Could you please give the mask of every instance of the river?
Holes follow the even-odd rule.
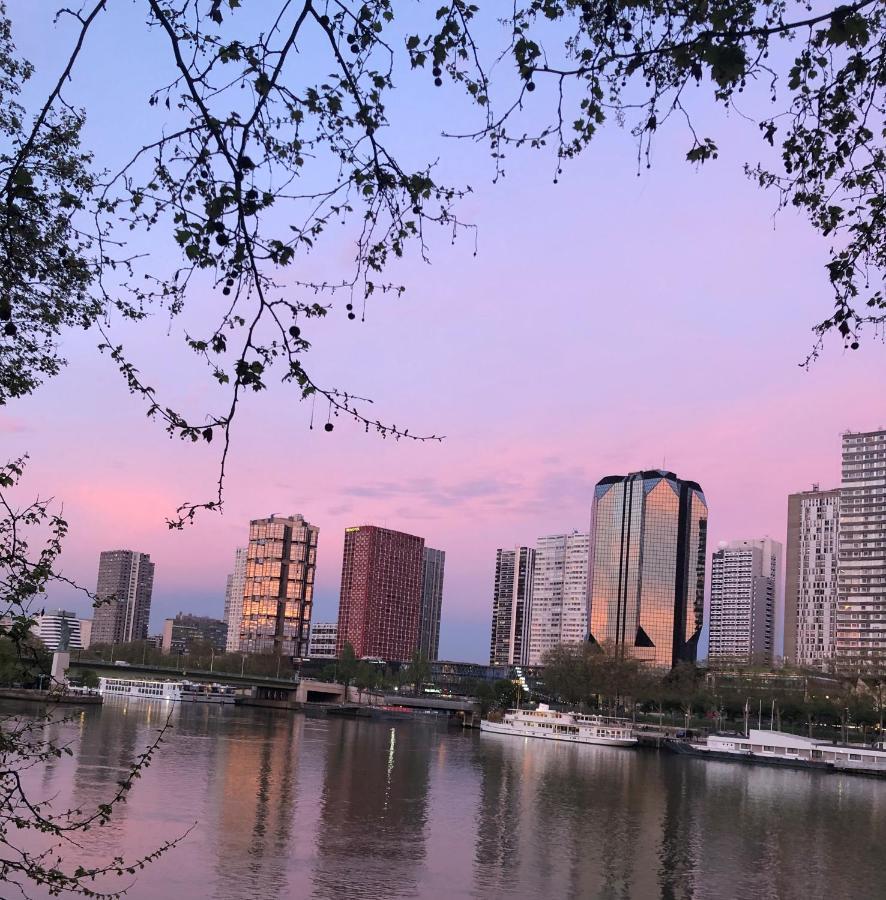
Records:
[[[631,749],[571,746],[454,729],[432,717],[413,722],[323,719],[245,708],[186,705],[172,708],[171,729],[154,762],[106,827],[89,833],[83,857],[69,856],[85,864],[119,854],[130,858],[192,828],[180,845],[126,883],[134,900],[174,897],[263,900],[273,898],[621,898],[791,900],[882,897],[886,889],[886,782],[861,777],[744,766]],[[72,721],[48,727],[47,734],[71,744],[74,753],[31,774],[30,791],[59,805],[95,804],[108,799],[129,762],[151,740],[167,715],[163,703],[118,702],[76,713]]]

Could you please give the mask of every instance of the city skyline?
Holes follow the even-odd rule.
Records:
[[[474,636],[473,644],[481,643],[487,645],[478,652],[461,652],[457,649],[453,652],[448,652],[444,649],[440,651],[439,657],[445,659],[482,660],[486,660],[488,656],[488,643],[489,613],[487,609],[485,619],[481,614],[477,628],[486,635],[485,641],[481,635],[480,641],[476,641],[476,631]],[[226,594],[224,583],[214,597],[212,592],[206,591],[206,600],[200,605],[189,605],[188,609],[198,615],[221,616]],[[699,658],[705,658],[708,642],[709,604],[710,599],[709,592],[710,578],[708,573],[705,601],[705,608],[703,634],[699,649]],[[335,618],[338,610],[338,597],[326,597],[326,602],[322,604],[322,612],[314,614],[314,618],[317,622]],[[151,624],[150,629],[151,633],[158,633],[162,628],[163,619],[172,615],[172,607],[166,606],[162,611],[171,610],[161,618],[162,613],[158,611],[157,616],[160,622]],[[448,629],[447,615],[443,615],[441,632],[445,635]],[[172,599],[176,606],[176,610],[187,604],[187,600]],[[79,615],[88,615],[90,610],[83,610]],[[810,492],[798,491],[797,495],[803,495]],[[789,605],[785,615],[790,615],[791,611]],[[471,643],[471,641],[460,641],[462,645]],[[229,561],[226,567],[229,573],[231,566]],[[71,606],[80,609],[75,601]],[[813,490],[817,490],[817,485],[812,485]],[[785,633],[786,643],[789,635]],[[78,599],[74,594],[72,599]],[[447,611],[450,608],[447,602]],[[47,606],[52,604],[47,601]],[[787,523],[785,522],[785,532]]]

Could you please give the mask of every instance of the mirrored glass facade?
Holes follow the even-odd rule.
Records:
[[[286,656],[303,657],[307,655],[312,606],[318,535],[319,527],[311,525],[299,514],[285,518],[273,517],[251,521],[244,583],[239,648],[243,652],[260,653],[275,652]]]
[[[682,660],[695,661],[703,617],[707,516],[707,505],[700,486],[663,470],[652,470],[621,476],[607,476],[596,485],[594,500],[593,537],[590,596],[590,638],[610,652],[631,656],[653,667],[667,668]]]

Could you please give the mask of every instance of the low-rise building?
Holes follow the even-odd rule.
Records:
[[[217,652],[221,653],[225,652],[227,633],[227,625],[224,621],[209,617],[186,614],[180,612],[175,618],[165,619],[162,643],[162,651],[167,652],[185,653],[189,651],[191,643],[196,640],[206,641],[212,644]]]
[[[338,630],[337,622],[312,624],[309,639],[308,659],[336,659],[336,649]]]
[[[70,650],[83,649],[84,645],[82,641],[81,622],[72,611],[57,610],[53,612],[35,616],[35,624],[32,628],[33,633],[41,640],[48,650],[55,651],[60,648]]]

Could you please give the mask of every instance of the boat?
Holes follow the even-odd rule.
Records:
[[[596,715],[590,715],[553,710],[546,704],[539,704],[536,709],[524,709],[508,710],[500,722],[483,719],[480,724],[481,732],[539,738],[574,743],[619,746],[632,746],[638,743],[630,720]]]
[[[104,698],[111,697],[120,697],[126,699],[135,699],[177,701],[181,700],[182,682],[141,680],[133,679],[99,677],[98,693]]]
[[[236,694],[234,687],[214,683],[210,685],[193,683],[185,681],[181,683],[181,702],[192,702],[222,704],[235,704]]]
[[[886,746],[879,744],[872,746],[864,744],[841,744],[784,732],[749,728],[748,736],[733,734],[711,734],[705,742],[687,742],[671,741],[667,743],[668,748],[678,753],[724,761],[754,763],[775,766],[886,776]]]

